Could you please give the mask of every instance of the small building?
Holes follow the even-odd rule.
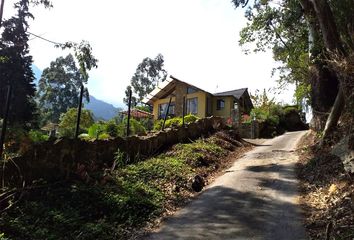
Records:
[[[138,120],[143,119],[149,119],[153,118],[153,115],[151,113],[138,109],[135,108],[130,111],[131,118],[132,117]],[[122,111],[121,113],[124,115],[128,115],[128,111]]]
[[[174,117],[175,116],[182,116],[183,112],[183,99],[185,99],[185,114],[193,114],[201,118],[204,118],[210,116],[218,116],[235,120],[243,114],[249,114],[253,106],[247,88],[238,89],[230,91],[222,92],[213,94],[191,84],[182,81],[170,75],[170,79],[168,79],[162,83],[149,94],[143,101],[145,103],[153,106],[153,111],[154,119],[159,119],[163,118],[170,99],[171,101],[168,116]]]

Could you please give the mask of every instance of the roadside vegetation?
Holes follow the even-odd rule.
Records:
[[[240,154],[249,148],[231,132],[219,132],[209,138],[202,138],[190,143],[175,145],[162,154],[143,161],[128,165],[124,164],[124,155],[118,152],[116,156],[117,167],[114,171],[108,170],[93,183],[88,184],[82,182],[68,181],[49,183],[39,179],[35,184],[21,191],[21,201],[14,203],[10,209],[1,213],[0,224],[0,239],[127,239],[143,233],[142,229],[154,226],[154,220],[172,211],[192,197],[197,190],[194,181],[196,176],[204,181],[199,188],[207,184],[209,179],[228,165],[227,154]]]
[[[305,226],[311,239],[328,239],[349,240],[354,238],[354,214],[353,210],[354,196],[354,177],[345,171],[343,163],[341,159],[331,153],[330,148],[318,148],[320,137],[313,132],[309,132],[302,140],[298,151],[300,158],[298,169],[298,175],[301,182],[300,188],[301,196],[300,202],[303,207],[306,219]]]
[[[304,130],[309,128],[305,123],[305,118],[303,110],[301,106],[295,105],[287,105],[275,102],[275,97],[270,97],[265,88],[261,94],[258,90],[253,94],[251,94],[251,98],[253,102],[254,107],[251,111],[250,115],[243,115],[241,121],[242,123],[246,124],[250,124],[254,121],[257,121],[261,124],[260,135],[263,138],[271,138],[282,134],[286,131]]]

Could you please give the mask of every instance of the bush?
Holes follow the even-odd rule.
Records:
[[[156,120],[154,123],[153,131],[154,130],[161,130],[162,129],[163,121],[161,118],[160,120]]]
[[[77,114],[77,109],[75,108],[70,108],[68,111],[60,116],[59,131],[60,136],[65,137],[74,137],[75,133]],[[82,111],[80,121],[80,126],[79,133],[86,133],[88,128],[92,125],[94,124],[93,115],[90,110],[82,109]]]
[[[113,122],[115,121],[110,121],[106,124],[105,129],[106,133],[107,133],[112,137],[117,137],[118,135],[118,125]]]
[[[99,140],[106,140],[111,138],[111,136],[107,133],[101,133],[98,137]]]
[[[99,135],[103,133],[104,133],[104,132],[106,128],[106,126],[104,124],[100,123],[95,123],[89,127],[88,130],[88,134],[91,139],[98,139]]]
[[[184,119],[185,123],[191,123],[195,122],[200,119],[200,118],[192,114],[189,114],[185,116]]]
[[[170,118],[166,120],[165,124],[165,128],[167,128],[175,126],[181,126],[183,122],[182,119],[182,117],[173,117],[175,118]],[[185,124],[187,124],[195,122],[200,118],[194,115],[190,114],[189,114],[185,116],[184,119]],[[154,124],[154,130],[161,130],[162,128],[163,123],[163,119],[159,119],[161,120],[156,120]]]
[[[45,134],[44,135],[41,131],[35,130],[30,130],[28,133],[28,137],[29,137],[31,141],[36,143],[41,142],[47,141],[49,138],[49,136]]]

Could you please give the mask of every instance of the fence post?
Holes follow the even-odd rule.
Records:
[[[185,119],[184,121],[185,114],[186,108],[185,110],[186,106],[186,97],[183,97],[183,104],[182,108],[183,106],[182,113],[182,125],[184,128],[185,124]]]
[[[131,104],[132,94],[132,90],[129,90],[129,94],[128,109],[128,114],[127,125],[127,129],[126,134],[127,132],[127,138],[130,134],[130,126],[131,110]]]
[[[3,146],[5,141],[6,131],[8,117],[10,105],[10,102],[12,90],[12,84],[10,84],[8,88],[7,97],[6,99],[5,112],[3,120],[2,129],[0,139],[0,158],[2,158],[3,150]]]
[[[162,127],[162,130],[164,130],[165,124],[169,110],[170,105],[172,100],[172,97],[170,97],[168,105],[165,112],[164,119]]]
[[[78,137],[79,133],[80,121],[81,117],[82,103],[83,96],[84,86],[85,85],[81,84],[80,94],[79,103],[77,114],[77,118],[75,134],[75,140]]]

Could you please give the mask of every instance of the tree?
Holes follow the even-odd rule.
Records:
[[[122,100],[128,105],[129,95],[129,90],[132,90],[133,94],[134,94],[132,100],[132,105],[135,106],[142,101],[144,97],[145,97],[157,86],[159,82],[164,82],[168,74],[164,68],[164,60],[163,55],[159,54],[153,59],[148,57],[144,58],[142,62],[138,66],[134,75],[131,80],[131,86],[127,86],[125,93],[127,97]]]
[[[6,100],[6,94],[8,86],[12,84],[12,94],[9,119],[10,123],[24,124],[33,122],[36,110],[36,106],[33,98],[35,95],[34,75],[31,68],[32,62],[32,56],[29,55],[28,36],[27,30],[28,28],[28,19],[33,17],[29,11],[29,3],[25,0],[21,0],[14,5],[17,12],[16,16],[4,21],[2,25],[3,29],[0,44],[0,54],[1,58],[0,65],[0,118],[3,118],[4,114],[4,108]]]
[[[58,123],[60,115],[65,112],[70,108],[78,107],[80,90],[82,83],[87,83],[87,79],[83,79],[75,63],[73,56],[70,54],[64,58],[60,57],[50,63],[50,67],[45,68],[39,81],[39,86],[37,95],[40,109],[46,117],[46,119],[54,123]],[[85,93],[86,100],[89,101],[89,94],[86,88]]]
[[[340,53],[349,49],[353,50],[353,40],[348,36],[352,36],[353,23],[351,19],[354,8],[354,2],[349,0],[339,1],[313,0],[287,0],[277,1],[276,5],[273,1],[256,1],[253,6],[246,11],[246,15],[250,21],[246,28],[242,30],[240,44],[256,42],[256,50],[262,50],[266,47],[272,48],[275,60],[280,60],[284,65],[279,69],[284,73],[281,78],[285,83],[294,82],[298,87],[298,96],[303,93],[307,95],[310,101],[314,111],[314,116],[319,118],[320,126],[318,130],[322,130],[327,116],[322,114],[330,111],[335,101],[336,96],[340,96],[339,80],[343,82],[338,71],[330,64],[333,53],[344,56]],[[241,4],[246,5],[249,1],[233,0],[234,5],[237,7]],[[336,22],[341,23],[339,28],[336,27]],[[346,39],[344,43],[341,39]],[[307,57],[309,52],[311,57]],[[306,89],[310,90],[307,94]],[[318,113],[323,116],[317,116]],[[311,84],[311,88],[307,87]]]
[[[71,137],[71,138],[75,136],[75,132],[77,116],[77,109],[75,108],[70,108],[68,111],[60,116],[59,128],[59,132],[60,136]],[[88,110],[84,109],[82,110],[80,121],[80,131],[81,133],[86,132],[89,127],[94,124],[93,114]]]

